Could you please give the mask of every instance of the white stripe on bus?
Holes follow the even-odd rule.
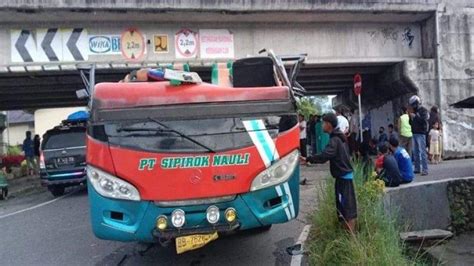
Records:
[[[276,186],[275,188],[279,197],[282,197],[283,195],[283,194],[282,190],[280,186]],[[285,207],[284,209],[288,220],[291,220],[291,215],[289,210],[288,207]]]
[[[289,202],[291,214],[292,218],[295,218],[295,212],[294,205],[291,192],[287,181],[283,185],[284,188],[289,198]]]

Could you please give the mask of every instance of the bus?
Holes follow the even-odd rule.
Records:
[[[232,64],[232,86],[222,86],[203,82],[195,83],[183,82],[178,84],[167,81],[100,83],[95,86],[90,99],[90,117],[87,133],[87,174],[91,221],[94,234],[99,238],[109,240],[168,244],[174,240],[178,253],[198,248],[215,239],[221,234],[256,228],[267,230],[274,224],[287,222],[297,217],[299,209],[299,129],[295,102],[304,90],[294,79],[305,56],[277,57],[269,50],[268,55],[237,60]],[[296,61],[288,75],[283,61]]]

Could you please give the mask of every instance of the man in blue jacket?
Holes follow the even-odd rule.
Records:
[[[24,151],[25,158],[27,163],[28,175],[33,175],[36,168],[35,166],[34,151],[34,144],[32,139],[31,136],[32,135],[30,131],[26,131],[26,137],[24,141],[22,146],[22,150]]]
[[[399,147],[399,143],[398,139],[394,138],[389,139],[390,147],[397,162],[398,166],[402,179],[400,183],[402,184],[406,183],[410,183],[414,178],[415,175],[414,175],[412,162],[410,157],[406,150],[402,147]]]

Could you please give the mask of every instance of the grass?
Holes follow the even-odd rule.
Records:
[[[344,230],[337,219],[335,207],[334,182],[332,177],[321,186],[318,195],[318,207],[313,218],[313,229],[311,233],[309,244],[309,257],[311,265],[415,265],[421,262],[408,258],[405,254],[405,248],[399,237],[399,231],[393,218],[385,215],[382,204],[383,184],[373,178],[370,167],[364,168],[360,162],[354,162],[354,184],[356,188],[356,192],[358,207],[357,231],[354,235]]]

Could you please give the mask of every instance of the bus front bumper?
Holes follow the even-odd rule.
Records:
[[[91,209],[91,220],[93,230],[96,236],[102,239],[121,241],[157,242],[163,239],[168,239],[188,235],[243,230],[261,227],[277,223],[283,223],[293,219],[298,215],[299,207],[299,167],[287,182],[271,187],[238,195],[232,200],[213,204],[203,204],[190,206],[168,207],[160,206],[152,201],[130,201],[107,198],[98,194],[92,186],[88,186],[88,190]],[[185,223],[183,227],[178,229],[173,226],[171,220],[171,213],[178,208],[185,212]],[[210,224],[206,218],[207,208],[212,205],[218,207],[220,214],[220,220],[214,225]],[[235,208],[238,217],[233,223],[228,223],[225,219],[225,211],[229,208]],[[162,230],[156,229],[156,219],[161,216],[166,216],[168,223],[167,229]]]

